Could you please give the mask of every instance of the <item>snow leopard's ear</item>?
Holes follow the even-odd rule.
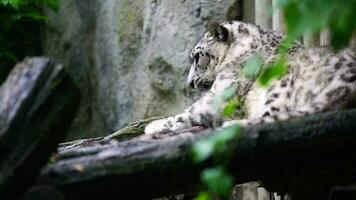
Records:
[[[224,27],[218,23],[216,22],[208,22],[206,27],[209,33],[219,41],[223,42],[227,41],[228,37],[228,30]]]

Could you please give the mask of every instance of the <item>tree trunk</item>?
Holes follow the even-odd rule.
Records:
[[[57,144],[63,140],[76,112],[79,101],[79,92],[67,74],[66,74],[62,65],[58,65],[46,58],[27,58],[25,61],[15,66],[7,79],[0,88],[0,197],[7,199],[12,199],[20,196],[26,189],[36,178],[40,170],[46,163],[51,153],[55,151]]]

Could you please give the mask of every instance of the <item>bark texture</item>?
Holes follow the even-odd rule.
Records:
[[[213,131],[197,127],[178,133],[171,133],[164,135],[145,135],[121,142],[113,137],[100,138],[63,144],[60,148],[56,162],[47,166],[43,171],[39,179],[39,183],[54,186],[61,190],[66,196],[78,199],[113,198],[128,199],[141,199],[197,191],[199,187],[199,173],[201,169],[212,164],[209,162],[199,165],[193,163],[191,159],[191,146],[197,141],[213,135]],[[356,164],[356,159],[354,155],[356,145],[356,109],[347,111],[326,113],[288,121],[251,127],[247,127],[242,130],[234,151],[234,156],[229,166],[235,177],[237,183],[260,180],[268,190],[282,193],[289,192],[296,199],[327,199],[329,189],[335,185],[352,183],[356,178],[354,168]]]
[[[66,133],[69,128],[77,109],[79,102],[79,92],[77,88],[65,72],[63,66],[55,63],[46,58],[27,58],[25,61],[17,65],[0,88],[0,197],[5,198],[12,199],[21,195],[30,184],[34,181],[40,170],[47,161],[51,153],[55,151],[59,142],[63,141]]]

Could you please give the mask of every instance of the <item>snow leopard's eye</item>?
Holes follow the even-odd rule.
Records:
[[[205,52],[206,53],[202,52],[198,52],[198,53],[194,55],[194,57],[193,61],[197,66],[199,68],[205,70],[210,61],[209,53]]]

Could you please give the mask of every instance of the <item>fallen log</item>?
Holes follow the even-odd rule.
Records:
[[[56,150],[56,146],[63,140],[79,105],[79,92],[77,88],[66,73],[62,65],[57,64],[47,58],[27,58],[21,63],[17,64],[1,87],[0,90],[0,195],[1,199],[13,199],[22,195],[30,184],[34,182],[40,170],[47,162],[51,154]]]
[[[91,140],[83,140],[62,145],[55,162],[44,168],[38,180],[39,184],[57,187],[67,198],[80,199],[105,199],[109,198],[128,199],[146,199],[180,193],[185,193],[199,190],[199,173],[202,168],[209,166],[209,162],[198,165],[193,163],[191,157],[191,147],[196,141],[207,138],[214,134],[213,130],[196,127],[179,133],[169,133],[165,135],[144,135],[127,141],[119,141],[114,137],[98,138]],[[355,183],[356,179],[356,122],[356,110],[348,110],[346,111],[325,113],[287,121],[261,125],[242,129],[229,167],[234,174],[236,183],[242,183],[252,181],[261,180],[269,190],[282,193],[286,192],[291,193],[294,199],[326,199],[329,190],[334,185]]]

